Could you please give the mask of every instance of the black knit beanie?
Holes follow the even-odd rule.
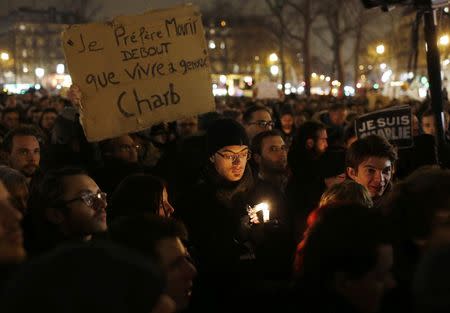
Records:
[[[222,148],[226,146],[237,145],[244,145],[249,146],[249,142],[248,137],[245,130],[243,126],[237,122],[231,119],[219,119],[210,126],[207,131],[207,148],[208,156],[212,155]]]

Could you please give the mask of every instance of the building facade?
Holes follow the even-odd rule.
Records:
[[[10,82],[34,84],[35,83],[40,83],[43,78],[53,74],[57,74],[57,66],[59,74],[63,74],[63,68],[60,64],[64,65],[64,55],[61,43],[61,34],[67,24],[73,24],[80,21],[74,13],[57,11],[54,7],[47,10],[40,10],[28,8],[20,8],[10,12],[2,21],[0,25],[0,50],[5,51],[10,55],[10,60],[8,67],[4,66],[3,73],[9,73],[9,75],[0,77],[0,81]]]

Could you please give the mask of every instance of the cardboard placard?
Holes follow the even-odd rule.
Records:
[[[151,11],[141,15],[116,17],[112,22],[70,26],[63,34],[63,44],[68,68],[74,84],[80,87],[82,94],[82,105],[80,119],[88,141],[98,141],[145,129],[164,121],[172,121],[180,118],[192,116],[214,110],[210,66],[200,13],[197,7],[190,5],[181,5],[173,8]]]
[[[411,107],[407,106],[401,106],[374,112],[360,116],[355,122],[355,130],[358,138],[363,138],[369,135],[379,135],[386,138],[390,143],[400,148],[407,148],[413,146],[412,117]]]

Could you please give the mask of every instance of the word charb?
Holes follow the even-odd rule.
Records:
[[[165,106],[178,104],[181,100],[180,96],[175,90],[174,84],[170,83],[168,89],[165,93],[159,94],[154,94],[148,97],[142,97],[134,87],[131,93],[124,91],[119,95],[117,102],[117,106],[121,114],[125,117],[134,117],[137,113],[141,115],[147,111],[152,111]],[[133,107],[137,109],[130,112],[125,110],[124,107],[131,108]]]

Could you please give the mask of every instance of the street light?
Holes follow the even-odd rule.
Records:
[[[443,46],[445,46],[449,45],[450,41],[450,39],[448,35],[444,35],[440,37],[439,40],[439,44]]]
[[[279,71],[279,67],[277,65],[273,65],[270,67],[270,71],[273,76],[274,76],[278,75]]]
[[[270,53],[269,60],[271,62],[277,62],[279,59],[276,53],[272,53],[271,55]]]
[[[42,78],[44,76],[45,72],[46,71],[42,68],[39,68],[39,67],[35,69],[35,73],[38,78]]]
[[[382,54],[385,52],[385,46],[382,44],[381,44],[377,46],[376,49],[376,53],[381,55]]]
[[[0,59],[4,61],[8,61],[9,59],[9,54],[5,52],[2,52],[0,55]]]
[[[65,68],[64,64],[58,64],[56,68],[57,75],[58,74],[64,74],[65,70]]]

